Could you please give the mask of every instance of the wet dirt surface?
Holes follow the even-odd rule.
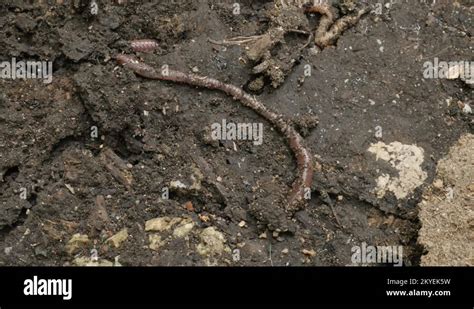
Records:
[[[283,200],[295,176],[296,165],[284,138],[265,120],[221,93],[158,81],[146,80],[117,65],[112,56],[129,49],[126,41],[151,37],[159,42],[160,49],[152,54],[138,54],[144,61],[158,68],[165,64],[185,72],[195,72],[246,88],[257,76],[251,72],[254,64],[244,61],[244,46],[220,46],[208,41],[266,33],[269,26],[268,12],[274,5],[272,1],[241,1],[239,14],[234,14],[234,1],[199,0],[100,3],[97,15],[91,15],[87,1],[50,5],[37,2],[9,1],[0,5],[1,62],[16,59],[52,61],[54,71],[51,85],[39,80],[0,80],[0,222],[0,265],[351,265],[351,248],[364,242],[374,245],[403,245],[405,265],[418,265],[425,248],[416,242],[420,226],[417,207],[423,191],[434,180],[437,163],[464,133],[473,133],[473,117],[461,107],[472,103],[472,89],[460,80],[423,79],[423,63],[438,57],[442,60],[472,61],[473,9],[467,1],[439,1],[434,5],[417,1],[382,6],[381,14],[373,12],[363,17],[355,27],[345,32],[335,46],[319,51],[312,43],[295,55],[291,49],[304,46],[308,38],[299,34],[287,35],[275,52],[279,60],[292,64],[279,88],[274,88],[267,75],[255,93],[259,100],[298,123],[313,114],[320,119],[317,128],[304,130],[305,141],[315,158],[315,174],[311,197],[306,208],[291,216],[284,211]],[[422,149],[422,184],[413,186],[402,199],[389,190],[382,196],[377,193],[378,179],[396,179],[402,172],[367,149],[377,143],[411,145]],[[214,141],[209,138],[210,126],[225,119],[237,123],[264,123],[264,137],[262,146],[248,141]],[[314,25],[319,17],[308,15],[309,24]],[[311,75],[304,75],[309,66]]]

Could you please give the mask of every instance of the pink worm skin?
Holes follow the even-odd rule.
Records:
[[[132,49],[136,52],[142,52],[147,53],[155,51],[159,47],[158,43],[154,40],[150,39],[143,39],[139,40],[133,40],[129,42]]]
[[[290,147],[297,161],[297,177],[288,196],[287,207],[288,211],[293,212],[304,207],[306,203],[305,196],[306,190],[311,188],[313,177],[312,159],[309,150],[303,145],[303,139],[300,135],[289,123],[283,116],[270,110],[263,104],[252,96],[241,89],[233,85],[224,83],[212,78],[193,74],[189,74],[169,69],[166,70],[166,74],[157,70],[129,55],[120,54],[116,56],[117,62],[125,67],[130,69],[138,75],[149,79],[169,81],[185,84],[202,88],[212,89],[221,91],[241,102],[243,106],[250,108],[274,125],[287,139]]]

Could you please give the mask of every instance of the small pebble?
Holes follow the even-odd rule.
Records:
[[[433,182],[433,187],[438,189],[442,189],[444,185],[442,180],[440,179],[438,179]]]
[[[303,249],[302,252],[304,255],[312,257],[316,256],[316,252],[312,249],[311,250]]]
[[[470,114],[472,113],[472,109],[469,104],[465,103],[464,105],[463,112],[465,114]]]
[[[115,248],[119,248],[124,241],[128,238],[128,232],[127,228],[124,228],[116,234],[111,237],[105,241],[111,243]]]

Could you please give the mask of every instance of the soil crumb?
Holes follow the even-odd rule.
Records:
[[[404,145],[399,142],[394,142],[387,145],[381,141],[375,144],[372,144],[368,151],[376,155],[376,160],[380,159],[389,162],[392,167],[396,169],[398,173],[398,177],[390,177],[390,175],[384,174],[377,179],[377,186],[376,190],[378,198],[382,198],[389,191],[393,192],[398,199],[403,199],[416,188],[421,185],[427,177],[427,173],[422,170],[421,165],[424,160],[424,150],[416,145]]]

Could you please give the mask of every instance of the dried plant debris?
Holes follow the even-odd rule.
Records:
[[[315,33],[315,42],[321,49],[335,44],[338,39],[344,31],[357,24],[357,23],[363,15],[369,12],[369,8],[360,9],[353,15],[347,15],[341,18],[338,18],[338,14],[334,7],[327,4],[309,6],[305,8],[305,11],[309,13],[317,13],[322,15],[321,19]]]
[[[129,190],[130,190],[133,182],[133,178],[132,174],[129,169],[130,169],[126,162],[119,157],[113,150],[109,148],[105,148],[101,153],[100,157],[101,161],[110,174],[119,182]]]
[[[245,55],[249,63],[253,66],[252,73],[258,77],[248,85],[250,90],[257,91],[264,87],[260,82],[261,76],[268,77],[273,87],[277,88],[282,85],[285,79],[302,55],[302,50],[309,46],[312,41],[321,49],[335,44],[344,31],[355,25],[364,14],[370,12],[368,8],[356,10],[356,5],[354,1],[344,1],[340,5],[341,11],[351,14],[339,18],[339,11],[334,7],[327,3],[311,5],[297,0],[275,0],[275,7],[267,12],[270,22],[268,31],[260,35],[240,36],[220,41],[210,40],[211,43],[222,45],[241,45],[245,47]],[[284,38],[289,35],[305,36],[306,40],[295,46],[288,44]],[[311,30],[307,14],[316,14],[321,15],[319,24],[315,31]]]

